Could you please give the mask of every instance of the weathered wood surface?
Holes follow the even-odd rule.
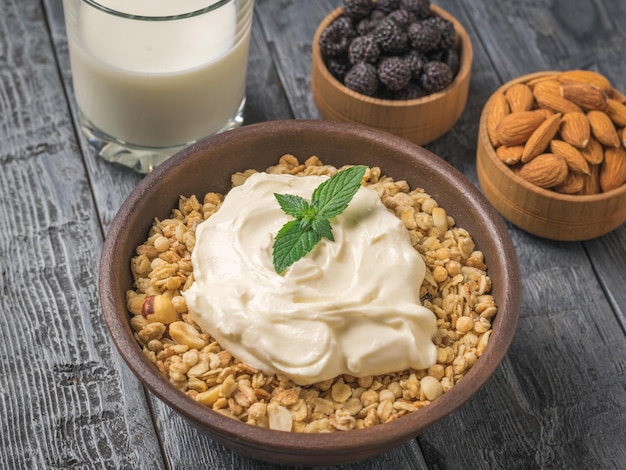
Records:
[[[96,270],[103,237],[118,207],[141,177],[96,158],[77,130],[61,0],[1,0],[0,35],[0,356],[0,468],[101,468],[270,469],[279,467],[243,458],[202,436],[143,389],[116,354],[99,313]],[[544,240],[509,226],[522,266],[524,299],[519,328],[507,357],[488,384],[460,410],[431,428],[416,440],[376,459],[344,467],[350,469],[443,469],[626,468],[626,225],[608,235],[586,243],[561,243]],[[469,103],[459,122],[447,135],[427,146],[477,183],[474,164],[478,121],[485,100],[501,83],[522,74],[549,69],[590,68],[605,73],[617,88],[626,91],[625,35],[626,3],[621,0],[441,0],[436,3],[453,14],[464,24],[472,39],[475,53]],[[341,0],[257,0],[250,58],[247,123],[278,119],[319,119],[309,91],[309,57],[314,28]]]

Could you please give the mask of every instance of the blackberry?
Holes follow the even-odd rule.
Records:
[[[427,94],[421,87],[418,83],[412,81],[402,89],[394,92],[393,99],[400,100],[408,100],[417,99],[427,95]]]
[[[374,5],[375,10],[378,10],[386,14],[398,9],[400,4],[400,0],[377,0]]]
[[[355,33],[352,19],[345,15],[341,15],[333,21],[339,23],[346,30],[348,35],[353,35],[357,34]]]
[[[323,57],[335,57],[347,53],[349,45],[356,32],[352,29],[351,24],[345,17],[340,17],[327,26],[320,35],[319,44]]]
[[[375,94],[379,84],[377,70],[373,65],[364,62],[360,62],[351,68],[346,75],[344,81],[345,85],[352,90],[365,95],[372,96]]]
[[[422,19],[427,18],[431,15],[430,10],[430,0],[400,0],[400,7],[405,10],[414,14],[418,19]]]
[[[373,8],[373,4],[371,0],[344,0],[343,5],[343,9],[344,13],[349,17],[356,19],[360,19],[368,16]]]
[[[407,86],[411,79],[411,71],[408,65],[402,58],[395,56],[382,59],[378,67],[378,74],[380,82],[384,84],[387,89],[394,91],[400,90],[406,86]]]
[[[403,52],[408,46],[408,37],[401,27],[391,20],[383,19],[373,32],[374,38],[378,43],[381,48],[382,52],[389,54],[398,54]]]
[[[326,66],[328,70],[335,78],[341,82],[343,82],[346,75],[352,66],[348,59],[343,56],[339,56],[337,57],[332,57],[328,58],[326,62]]]
[[[360,62],[364,62],[375,63],[378,59],[380,55],[380,48],[372,35],[367,35],[363,36],[359,36],[353,39],[348,50],[348,55],[349,61],[353,64]]]
[[[377,10],[373,10],[369,16],[359,21],[356,27],[357,34],[361,35],[365,35],[373,32],[380,22],[385,18],[385,14],[382,12]]]
[[[415,16],[405,10],[400,9],[396,9],[387,15],[386,18],[394,22],[399,26],[404,29],[405,29],[415,20]]]
[[[417,79],[421,76],[423,67],[428,61],[426,57],[420,52],[416,50],[410,50],[403,58],[409,67],[413,79]]]
[[[439,45],[441,38],[441,33],[439,29],[430,22],[424,20],[422,21],[414,22],[408,27],[407,34],[412,47],[423,52],[428,52],[437,48]]]
[[[422,74],[419,82],[421,87],[428,93],[434,93],[442,90],[448,86],[453,80],[453,75],[449,66],[443,62],[437,61],[431,61],[424,65]]]
[[[440,16],[436,15],[426,20],[424,20],[430,23],[436,28],[440,31],[441,36],[440,47],[445,48],[451,48],[454,44],[456,40],[456,32],[454,26],[452,22]]]

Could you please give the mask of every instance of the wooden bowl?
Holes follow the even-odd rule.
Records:
[[[485,195],[498,211],[509,221],[525,231],[544,238],[562,241],[583,241],[601,236],[620,226],[626,219],[626,185],[605,193],[594,195],[569,195],[538,187],[517,176],[514,171],[499,159],[489,137],[487,130],[487,118],[493,99],[493,94],[483,108],[480,121],[477,148],[477,174],[480,185]],[[515,84],[524,82],[558,72],[546,71],[522,76],[506,83],[497,90],[503,92]]]
[[[312,48],[312,68],[311,83],[312,95],[321,116],[329,120],[350,122],[362,124],[400,136],[420,145],[434,141],[451,129],[463,112],[467,99],[469,89],[473,51],[469,36],[461,24],[451,15],[437,6],[431,5],[431,11],[453,22],[457,35],[456,47],[460,54],[460,68],[452,84],[442,91],[417,99],[403,101],[374,98],[356,92],[346,87],[329,72],[323,61],[319,45],[319,39],[323,30],[342,13],[342,8],[336,9],[321,22],[314,36]]]
[[[503,221],[477,188],[457,170],[430,152],[405,140],[366,127],[318,120],[306,121],[291,120],[269,122],[247,126],[205,139],[175,155],[142,180],[123,204],[112,222],[104,243],[99,272],[99,293],[104,317],[113,340],[125,362],[148,390],[195,426],[217,441],[247,456],[276,463],[309,466],[334,465],[368,458],[403,444],[461,406],[485,384],[505,355],[515,331],[521,304],[521,279],[515,251]],[[166,218],[177,204],[180,195],[204,194],[208,191],[227,192],[230,188],[230,177],[233,172],[253,168],[262,170],[275,163],[286,151],[304,159],[316,154],[325,163],[337,166],[357,163],[380,166],[384,174],[407,181],[413,187],[421,186],[430,193],[456,222],[471,233],[478,249],[483,251],[492,281],[492,290],[498,309],[488,345],[484,353],[461,381],[431,404],[392,422],[365,429],[338,433],[308,434],[277,431],[249,425],[224,416],[193,400],[170,384],[146,357],[133,336],[126,307],[125,292],[133,286],[129,263],[136,247],[144,241],[155,217]]]

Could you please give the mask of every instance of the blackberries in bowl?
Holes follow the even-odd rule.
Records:
[[[460,57],[456,46],[457,36],[454,23],[431,9],[430,0],[344,0],[342,13],[323,30],[319,37],[319,48],[324,62],[329,71],[336,79],[355,92],[378,98],[403,100],[418,98],[443,90],[452,83],[460,68]]]
[[[468,97],[473,51],[469,36],[459,21],[447,12],[426,0],[344,0],[343,6],[335,9],[319,24],[312,42],[311,90],[313,99],[322,118],[331,120],[358,123],[391,133],[421,145],[435,140],[450,130],[462,113]]]

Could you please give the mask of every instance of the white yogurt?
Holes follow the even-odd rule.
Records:
[[[281,275],[275,272],[272,262],[272,248],[275,234],[290,218],[281,209],[273,193],[294,194],[310,199],[312,192],[326,177],[300,177],[259,173],[250,177],[245,184],[230,191],[219,211],[198,226],[192,260],[195,280],[193,285],[183,294],[195,321],[238,359],[266,372],[285,375],[298,384],[310,384],[346,373],[357,377],[399,371],[410,368],[423,369],[435,364],[437,353],[432,338],[437,329],[435,315],[420,304],[419,293],[425,271],[424,261],[411,245],[408,232],[400,220],[385,207],[375,191],[363,186],[343,213],[331,220],[335,242],[324,239],[304,258],[296,262]]]

